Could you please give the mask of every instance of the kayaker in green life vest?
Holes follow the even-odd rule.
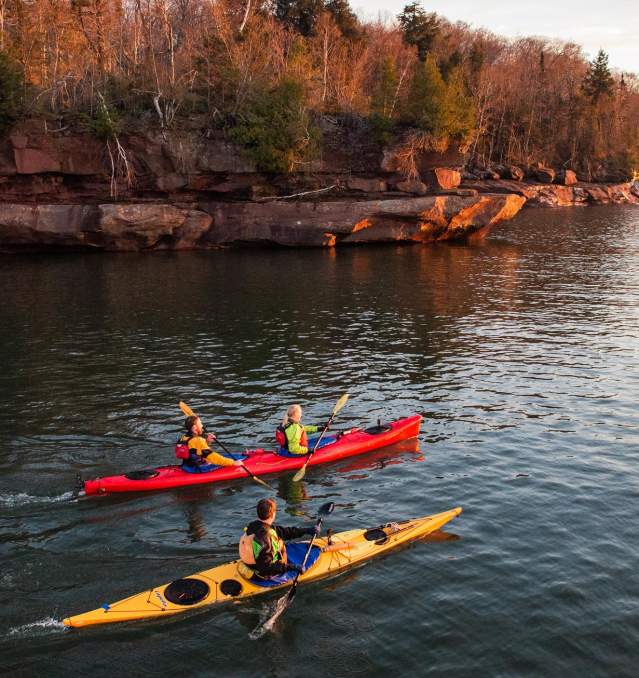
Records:
[[[277,507],[275,500],[269,498],[260,500],[257,505],[257,513],[258,519],[250,523],[245,529],[245,534],[240,538],[239,547],[239,552],[242,563],[247,566],[254,576],[264,579],[280,575],[288,571],[301,571],[300,566],[289,564],[287,558],[285,542],[306,535],[312,536],[317,533],[315,527],[302,528],[294,527],[281,527],[274,524]]]
[[[302,410],[300,404],[293,404],[289,406],[280,426],[277,427],[276,438],[277,442],[282,452],[294,455],[304,455],[308,453],[308,443],[307,434],[317,432],[324,427],[318,426],[305,426],[301,424]]]

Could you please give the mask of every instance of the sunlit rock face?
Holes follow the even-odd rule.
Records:
[[[346,244],[395,241],[421,243],[482,237],[496,224],[514,216],[525,203],[524,197],[513,195],[447,195],[443,196],[409,197],[377,200],[306,202],[275,201],[266,203],[219,202],[203,203],[197,210],[147,203],[116,203],[93,206],[73,205],[4,205],[0,213],[0,245],[4,250],[60,248],[93,249],[120,251],[203,249],[220,246],[273,244],[285,246],[331,247]]]
[[[568,186],[574,186],[577,182],[577,176],[575,172],[569,169],[557,171],[556,179],[556,183],[561,184]]]
[[[639,203],[639,187],[630,183],[611,184],[578,182],[575,173],[567,169],[557,172],[538,163],[525,172],[517,166],[503,165],[460,173],[463,158],[457,150],[417,152],[411,155],[411,178],[406,178],[406,152],[401,143],[384,148],[356,130],[335,124],[326,129],[323,152],[307,172],[265,175],[221,133],[190,129],[146,132],[122,137],[123,157],[113,142],[108,145],[91,135],[48,128],[45,121],[28,120],[0,142],[0,247],[4,252],[19,249],[91,249],[115,251],[202,249],[224,246],[272,244],[287,246],[323,246],[390,241],[423,243],[484,237],[497,223],[513,217],[524,205],[548,207],[614,203]]]
[[[27,205],[5,204],[0,206],[0,248],[5,250],[18,249],[94,249],[110,251],[139,251],[147,249],[194,249],[207,233],[212,221],[210,216],[202,211],[181,209],[168,205],[138,204],[78,205]]]
[[[599,184],[580,182],[569,185],[533,183],[528,181],[518,182],[505,180],[493,181],[484,181],[470,180],[463,182],[462,187],[476,190],[480,193],[499,193],[520,195],[526,198],[526,205],[532,207],[560,207],[593,204],[639,204],[639,191],[636,187],[638,183],[604,184]]]

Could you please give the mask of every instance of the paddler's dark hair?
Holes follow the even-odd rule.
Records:
[[[190,416],[185,419],[184,426],[187,432],[191,432],[191,430],[193,426],[199,417],[195,415],[191,415],[193,416]]]
[[[269,498],[259,500],[257,507],[257,515],[260,520],[267,520],[272,517],[275,513],[276,509],[276,503],[274,499]]]

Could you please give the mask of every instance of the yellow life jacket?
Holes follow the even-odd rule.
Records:
[[[188,447],[189,451],[194,453],[201,457],[206,457],[211,451],[208,442],[205,437],[201,436],[183,436],[188,439],[185,441]]]

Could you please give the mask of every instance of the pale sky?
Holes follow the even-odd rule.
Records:
[[[639,73],[639,2],[635,0],[544,0],[447,0],[422,0],[422,6],[427,11],[434,11],[451,21],[464,21],[476,28],[484,27],[497,34],[509,37],[541,36],[579,43],[588,58],[593,58],[601,47],[610,55],[610,66],[617,69]],[[350,0],[350,4],[359,16],[376,19],[378,15],[392,17],[400,12],[410,0]]]

